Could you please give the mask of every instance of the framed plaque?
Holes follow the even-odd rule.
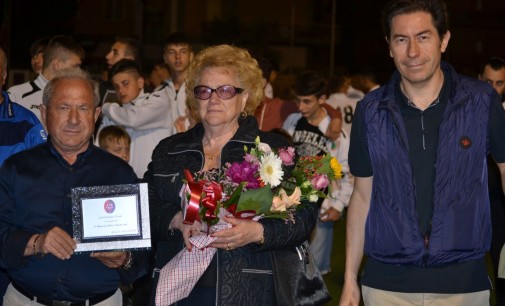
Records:
[[[102,251],[118,251],[140,249],[147,249],[151,247],[151,241],[147,183],[131,184],[104,186],[80,187],[72,188],[72,213],[74,238],[77,242],[77,249],[73,252]]]

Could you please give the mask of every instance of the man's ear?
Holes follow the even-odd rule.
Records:
[[[390,48],[390,44],[389,40],[387,36],[384,37],[386,42],[388,46],[390,57],[393,57],[393,55]]]
[[[143,89],[145,84],[145,79],[142,77],[140,77],[137,79],[137,83],[140,89]]]
[[[441,43],[441,51],[443,54],[446,50],[448,46],[448,45],[451,35],[450,31],[447,31],[442,38]]]
[[[42,122],[44,126],[47,126],[47,109],[45,105],[44,104],[40,104],[40,108],[38,109],[40,109]]]
[[[101,107],[96,107],[94,116],[95,122],[95,124],[100,116],[101,111]]]
[[[328,95],[325,94],[321,95],[318,99],[318,103],[321,105],[325,103],[327,99],[327,96]]]

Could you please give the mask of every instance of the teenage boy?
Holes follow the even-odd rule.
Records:
[[[294,91],[299,112],[289,115],[282,127],[293,137],[293,143],[299,156],[309,156],[329,154],[337,159],[342,166],[344,177],[330,187],[329,197],[324,200],[321,207],[318,223],[315,229],[310,243],[310,247],[316,263],[322,274],[330,273],[330,262],[333,237],[333,221],[340,219],[342,211],[348,204],[353,188],[349,173],[348,158],[349,136],[343,129],[335,142],[328,139],[325,134],[331,119],[322,105],[326,102],[327,92],[326,80],[322,76],[315,72],[308,71],[300,75],[296,81]]]
[[[171,105],[164,100],[157,91],[151,94],[144,93],[144,79],[141,75],[140,67],[135,61],[128,59],[122,59],[112,66],[110,73],[111,79],[120,103],[106,103],[102,106],[102,110],[104,117],[103,127],[113,124],[120,125],[126,129],[131,138],[131,158],[130,162],[138,177],[142,177],[147,168],[153,150],[160,140],[173,134],[174,126],[171,115]]]
[[[188,118],[186,103],[186,88],[185,81],[188,74],[189,65],[193,57],[193,51],[188,37],[183,32],[174,32],[169,35],[165,41],[163,51],[163,58],[166,65],[168,66],[170,74],[170,79],[166,80],[166,84],[162,88],[163,92],[167,95],[173,111],[171,113],[173,122],[180,121]],[[186,124],[178,125],[183,127],[179,131],[181,132],[187,130],[190,125],[189,120],[184,120]]]
[[[43,67],[41,72],[35,80],[10,87],[8,92],[12,101],[17,103],[33,112],[41,122],[41,116],[40,109],[42,102],[42,94],[45,87],[50,80],[61,70],[79,68],[85,56],[85,52],[83,48],[69,36],[56,35],[50,39],[43,53]]]

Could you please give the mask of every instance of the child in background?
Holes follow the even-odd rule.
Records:
[[[163,91],[154,92],[150,94],[143,93],[144,79],[141,75],[141,71],[139,66],[135,61],[128,59],[122,59],[112,66],[109,75],[121,104],[115,103],[105,103],[102,107],[102,111],[104,115],[102,126],[99,130],[99,134],[103,127],[110,125],[118,125],[123,126],[131,137],[131,159],[130,163],[135,171],[138,177],[142,178],[151,159],[152,152],[161,139],[165,138],[174,134],[175,129],[171,114],[171,105]]]
[[[330,272],[330,263],[333,240],[333,222],[339,220],[344,208],[349,202],[353,187],[349,171],[348,159],[349,137],[345,130],[342,130],[337,139],[333,141],[327,138],[324,133],[327,129],[330,122],[330,117],[323,106],[326,101],[327,95],[326,80],[318,73],[309,71],[298,76],[294,89],[296,97],[296,102],[299,112],[292,114],[285,120],[283,127],[293,138],[293,144],[299,156],[320,156],[328,154],[336,158],[342,166],[343,178],[337,182],[333,182],[328,195],[322,202],[318,222],[310,241],[310,248],[317,266],[323,275]]]
[[[115,125],[111,125],[102,129],[99,135],[98,143],[100,147],[104,149],[110,153],[121,158],[127,162],[129,162],[130,158],[130,149],[131,139],[128,133],[123,127]]]

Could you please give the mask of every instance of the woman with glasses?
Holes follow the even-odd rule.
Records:
[[[199,121],[194,128],[161,141],[153,153],[152,159],[144,178],[149,184],[149,196],[152,234],[157,247],[153,291],[156,290],[160,269],[185,247],[192,252],[200,251],[189,242],[190,235],[201,228],[197,221],[192,225],[184,224],[180,193],[186,168],[193,173],[202,170],[220,169],[228,162],[243,161],[244,146],[253,147],[256,136],[273,148],[289,146],[288,140],[278,134],[261,132],[254,117],[250,116],[263,98],[263,85],[262,75],[257,63],[246,50],[227,45],[206,48],[195,56],[190,66],[187,81],[187,103],[192,115]],[[324,286],[322,282],[311,288],[300,288],[298,278],[305,267],[306,254],[296,253],[295,248],[307,240],[316,223],[317,207],[309,203],[295,213],[295,223],[277,219],[262,219],[257,222],[245,219],[232,218],[226,219],[233,227],[215,233],[217,238],[209,247],[218,248],[209,265],[188,296],[173,305],[316,305],[326,298]],[[155,303],[154,294],[151,304]]]

